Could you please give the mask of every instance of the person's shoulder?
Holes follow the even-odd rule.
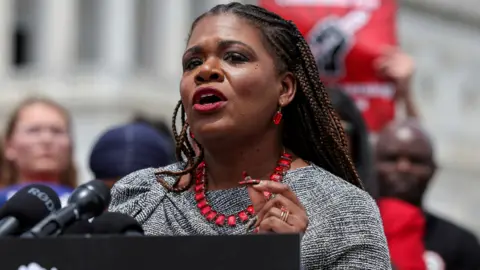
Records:
[[[65,185],[57,184],[45,184],[45,185],[50,187],[51,188],[58,194],[69,193],[73,192],[74,188]]]
[[[314,172],[310,185],[311,187],[312,197],[317,203],[317,205],[324,205],[322,215],[350,218],[359,221],[364,221],[370,224],[381,225],[380,217],[378,207],[374,199],[364,190],[348,182],[324,169],[317,166],[313,166]]]
[[[309,240],[322,245],[321,257],[325,258],[325,266],[331,267],[334,265],[340,267],[347,267],[351,265],[361,265],[363,269],[390,269],[390,259],[380,214],[376,203],[368,193],[314,164],[305,169],[298,171],[292,185],[302,203],[306,209],[309,217],[309,228],[306,234]]]
[[[10,198],[18,191],[22,188],[28,185],[24,184],[14,184],[0,189],[0,197],[4,198],[4,200],[8,200]]]
[[[10,186],[6,187],[5,187],[1,189],[0,190],[0,206],[1,206],[6,203],[7,200],[16,192],[17,192],[18,188]]]
[[[445,258],[451,255],[455,256],[456,267],[452,268],[465,269],[480,269],[480,259],[478,256],[480,253],[480,244],[477,237],[470,231],[452,222],[426,211],[425,214],[427,225],[425,239],[425,244],[426,248],[432,251],[437,252]]]
[[[117,181],[113,187],[113,190],[120,188],[136,188],[143,189],[151,187],[153,185],[158,183],[158,179],[159,177],[164,179],[168,182],[172,182],[171,178],[161,173],[161,172],[172,171],[180,171],[184,166],[184,162],[177,162],[163,167],[157,168],[147,168],[136,171],[129,174],[118,181]]]
[[[425,215],[427,224],[427,228],[435,228],[434,230],[440,235],[447,235],[457,238],[459,242],[478,242],[477,238],[472,232],[465,228],[455,223],[444,218],[438,216],[427,211],[425,211]]]
[[[350,209],[362,209],[367,208],[374,212],[378,212],[378,208],[376,203],[368,193],[362,189],[350,183],[322,168],[312,164],[307,168],[294,172],[296,180],[292,181],[292,185],[301,190],[308,191],[310,199],[315,201],[317,204],[328,205],[341,208],[346,207]]]
[[[111,191],[111,202],[108,210],[111,212],[120,212],[141,219],[142,216],[148,216],[148,210],[152,210],[163,198],[168,191],[158,182],[158,178],[163,178],[167,183],[172,184],[175,182],[175,178],[161,174],[162,171],[179,171],[183,168],[184,164],[179,162],[160,168],[147,168],[132,173],[119,180],[113,187]]]

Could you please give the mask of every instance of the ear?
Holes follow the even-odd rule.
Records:
[[[278,103],[281,107],[284,107],[290,103],[291,103],[295,95],[296,91],[296,79],[292,72],[286,72],[286,73],[282,75],[281,85],[282,89],[281,89],[279,98]]]

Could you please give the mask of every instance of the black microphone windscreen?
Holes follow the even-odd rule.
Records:
[[[87,220],[80,220],[75,222],[64,230],[62,234],[63,235],[79,235],[92,234],[94,230],[93,229],[93,225]]]
[[[110,189],[101,181],[97,180],[93,180],[77,187],[71,194],[65,207],[48,216],[28,231],[21,236],[24,237],[41,237],[58,235],[66,228],[75,222],[82,219],[89,219],[97,216],[104,212],[110,201]]]
[[[10,216],[16,218],[19,222],[22,229],[27,229],[34,226],[44,218],[53,212],[61,208],[61,203],[59,198],[55,191],[50,187],[39,184],[33,184],[25,187],[16,192],[2,207],[0,210],[0,219]]]
[[[108,206],[110,202],[111,197],[110,190],[103,181],[99,180],[93,180],[79,186],[73,191],[68,200],[68,204],[72,204],[74,203],[78,205],[79,211],[91,214],[94,216],[100,215]]]
[[[92,223],[95,234],[124,234],[128,232],[137,232],[141,234],[144,233],[143,229],[139,223],[132,217],[124,214],[113,212],[106,212],[101,215],[93,219]]]

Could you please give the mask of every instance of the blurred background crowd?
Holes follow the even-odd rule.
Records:
[[[206,0],[0,0],[0,117],[3,134],[3,153],[0,170],[3,201],[26,182],[47,181],[57,184],[56,192],[68,194],[77,185],[92,179],[103,179],[111,185],[122,176],[141,168],[162,166],[175,161],[175,145],[171,132],[171,117],[174,105],[179,99],[178,86],[182,71],[181,58],[190,24],[195,17],[217,4],[230,1]],[[475,118],[480,116],[480,94],[476,78],[480,70],[480,4],[474,0],[437,0],[361,1],[345,0],[323,1],[239,1],[251,4],[260,4],[295,22],[307,38],[316,57],[320,73],[331,93],[332,101],[342,120],[359,173],[372,196],[395,196],[413,204],[423,205],[424,209],[480,236],[479,189],[480,129]],[[393,185],[404,177],[382,177],[393,172],[409,175],[423,183]],[[335,14],[335,8],[355,7],[362,12]],[[308,7],[292,11],[291,5]],[[321,5],[320,12],[315,13],[314,5]]]

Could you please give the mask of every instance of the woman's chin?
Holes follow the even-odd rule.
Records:
[[[235,133],[232,126],[221,124],[223,123],[212,123],[210,124],[205,124],[198,128],[194,135],[196,140],[200,142],[203,145],[220,143],[231,137]]]
[[[54,162],[42,162],[40,163],[35,165],[34,170],[32,170],[36,172],[39,174],[48,174],[55,173],[59,171],[61,166],[58,163]]]

